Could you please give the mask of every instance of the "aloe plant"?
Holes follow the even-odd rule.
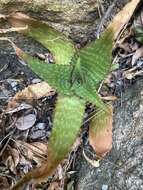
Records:
[[[47,64],[21,51],[18,53],[21,58],[28,63],[28,66],[38,75],[56,89],[58,93],[58,97],[56,105],[54,117],[53,128],[49,141],[48,146],[48,159],[46,163],[42,165],[42,166],[27,174],[13,189],[14,190],[18,189],[23,182],[27,182],[32,179],[42,179],[46,177],[51,174],[56,167],[62,160],[70,150],[71,147],[74,142],[79,130],[82,123],[84,112],[85,107],[87,102],[90,102],[94,104],[100,109],[106,111],[106,105],[102,101],[98,94],[97,89],[101,81],[104,80],[111,68],[111,64],[113,41],[113,37],[114,37],[112,29],[110,28],[104,32],[102,36],[98,39],[90,43],[79,51],[74,46],[73,42],[64,36],[64,35],[50,27],[46,24],[25,16],[16,14],[11,16],[9,19],[12,24],[16,26],[27,25],[28,29],[24,31],[24,34],[33,38],[42,44],[52,52],[54,56],[55,60],[55,64]]]
[[[41,61],[40,61],[21,51],[17,53],[21,58],[27,62],[30,68],[53,87],[57,90],[58,94],[54,117],[53,128],[49,141],[48,150],[48,157],[46,162],[39,167],[25,175],[11,190],[17,190],[27,182],[34,180],[38,181],[48,177],[62,160],[69,151],[80,128],[86,104],[86,102],[90,102],[96,105],[100,109],[102,109],[102,115],[97,117],[97,121],[92,123],[90,132],[97,134],[98,130],[100,131],[98,127],[98,120],[103,116],[106,116],[103,121],[107,119],[108,114],[112,115],[112,111],[102,101],[98,95],[97,90],[99,84],[107,75],[111,68],[111,59],[112,55],[113,39],[115,39],[125,24],[127,24],[140,1],[141,0],[131,0],[114,18],[100,38],[90,43],[85,47],[78,51],[74,46],[73,42],[66,37],[61,33],[52,28],[46,24],[28,17],[20,13],[11,14],[8,19],[11,24],[16,27],[23,26],[29,26],[26,30],[21,32],[35,39],[51,51],[55,59],[55,64],[51,65],[47,65]],[[111,117],[108,122],[111,124]],[[104,113],[107,109],[107,115]],[[96,147],[96,143],[92,142]],[[106,122],[99,122],[104,124]]]

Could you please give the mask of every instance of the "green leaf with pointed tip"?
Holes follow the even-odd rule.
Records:
[[[33,38],[39,42],[43,45],[53,53],[55,59],[55,63],[58,64],[69,64],[70,61],[75,52],[75,48],[73,42],[66,37],[65,35],[44,23],[29,17],[28,16],[21,13],[13,13],[9,18],[10,23],[14,26],[19,27],[23,26],[27,26],[29,27],[25,30],[18,31],[25,34]]]
[[[27,54],[23,52],[20,52],[19,55],[23,60],[27,62],[31,69],[39,76],[46,81],[53,87],[61,94],[66,95],[71,95],[71,96],[75,95],[81,98],[86,101],[91,102],[101,109],[105,109],[105,106],[103,102],[96,91],[95,88],[93,81],[89,81],[89,79],[84,81],[78,81],[78,75],[77,77],[73,83],[71,83],[71,75],[73,68],[73,66],[71,65],[65,65],[51,64],[47,64],[44,62]],[[75,73],[78,74],[78,73],[79,72]],[[85,76],[88,77],[88,75]]]
[[[28,65],[32,70],[33,71],[40,77],[46,81],[47,81],[49,85],[50,85],[58,91],[59,93],[68,95],[72,93],[71,91],[70,74],[71,76],[72,67],[69,65],[64,65],[52,64],[48,64],[36,58],[34,58],[31,56],[21,51],[20,56],[24,61],[28,63]]]
[[[143,43],[143,27],[139,26],[135,27],[134,26],[134,30],[133,28],[135,35],[135,36],[138,42],[139,41],[141,43]]]
[[[85,47],[81,49],[78,53],[78,55],[80,58],[80,66],[82,74],[82,75],[86,77],[86,80],[89,80],[87,79],[94,81],[95,86],[96,85],[103,80],[104,80],[111,68],[112,54],[113,42],[113,38],[114,36],[112,30],[110,29],[111,30],[106,30],[100,38],[90,43]],[[76,61],[76,60],[77,59],[73,60]]]
[[[22,185],[28,182],[34,178],[35,181],[42,181],[52,174],[62,160],[63,160],[70,150],[75,141],[75,140],[80,129],[83,118],[83,116],[85,108],[85,102],[77,97],[73,96],[72,97],[64,96],[59,96],[56,105],[55,115],[54,118],[53,127],[50,138],[48,144],[48,150],[47,154],[48,156],[46,162],[43,162],[40,167],[37,168],[28,173],[21,179],[18,182],[12,189],[13,190],[17,190],[22,187]]]
[[[103,102],[96,91],[95,88],[90,87],[92,86],[87,85],[83,85],[78,87],[75,89],[75,94],[80,97],[87,102],[93,103],[94,104],[99,108],[102,110],[105,110],[106,108],[105,104]]]
[[[66,96],[66,97],[59,96],[56,106],[56,108],[54,120],[54,126],[49,142],[49,154],[52,154],[52,159],[54,159],[54,158],[62,160],[71,148],[71,147],[73,144],[81,126],[82,121],[85,107],[85,101],[82,100],[75,96],[71,97]]]

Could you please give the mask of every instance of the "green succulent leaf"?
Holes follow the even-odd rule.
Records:
[[[61,94],[66,95],[75,95],[81,98],[86,101],[91,102],[101,109],[104,109],[105,107],[104,103],[103,102],[96,91],[95,89],[96,88],[91,86],[91,83],[88,83],[89,81],[90,80],[86,81],[86,78],[84,82],[76,80],[72,83],[71,80],[71,75],[73,68],[71,65],[64,65],[52,64],[48,64],[36,58],[34,58],[31,56],[23,52],[22,52],[20,56],[23,60],[27,62],[31,69],[40,77],[46,81],[53,87]]]
[[[111,68],[112,54],[113,42],[113,38],[114,36],[112,30],[110,29],[111,30],[106,30],[100,38],[90,43],[85,47],[80,50],[80,52],[78,52],[78,56],[80,57],[80,65],[81,71],[83,76],[87,76],[86,78],[93,81],[95,85],[100,84],[98,83],[105,79]]]
[[[96,91],[98,84],[99,86],[99,81],[104,78],[107,74],[106,72],[111,68],[110,57],[111,51],[109,55],[106,51],[109,50],[109,46],[112,47],[112,41],[108,35],[112,33],[108,33],[102,37],[104,40],[99,41],[93,49],[89,47],[89,52],[94,49],[96,53],[98,49],[96,46],[98,45],[103,46],[102,50],[105,49],[105,51],[100,54],[91,56],[91,58],[89,62],[83,62],[85,61],[82,56],[81,50],[78,57],[77,53],[73,59],[73,62],[69,65],[47,64],[37,59],[30,56],[25,53],[22,53],[21,56],[29,65],[32,70],[39,76],[46,81],[60,93],[64,95],[75,95],[81,98],[86,101],[94,103],[97,107],[104,109],[105,107],[104,103],[103,102]],[[100,61],[101,56],[101,60],[104,67],[98,68],[100,64],[98,62],[94,62],[94,59]],[[101,43],[105,43],[105,38],[109,38],[108,43],[108,48],[104,45]],[[86,63],[87,67],[86,74],[83,66],[84,66]],[[96,73],[96,69],[98,69],[98,76],[97,78],[95,77]],[[93,65],[93,69],[91,72],[90,68],[92,64]],[[110,59],[110,63],[103,63],[106,62],[105,57],[108,62]],[[83,51],[88,51],[85,47],[86,50]],[[103,56],[105,58],[102,60]],[[90,53],[88,54],[86,55],[90,55]],[[91,53],[94,54],[94,52]],[[89,64],[89,69],[88,67]]]
[[[139,26],[135,27],[134,26],[134,30],[135,36],[138,42],[143,43],[143,27]]]
[[[15,14],[9,18],[13,25],[23,26],[27,25],[29,29],[22,31],[27,35],[35,39],[40,42],[46,47],[52,51],[55,54],[56,62],[58,64],[52,65],[45,64],[37,59],[34,59],[29,56],[23,56],[28,63],[32,70],[38,75],[45,80],[60,93],[64,95],[71,95],[75,94],[87,101],[91,102],[95,104],[99,107],[103,107],[103,103],[95,90],[98,86],[100,81],[104,80],[111,67],[113,40],[114,35],[111,29],[106,30],[100,38],[90,43],[79,51],[75,51],[73,43],[69,40],[62,34],[44,23],[31,18],[21,14],[19,15]]]
[[[84,48],[79,51],[75,53],[71,47],[72,51],[66,46],[68,43],[64,41],[61,34],[57,33],[53,29],[49,32],[48,26],[42,23],[38,23],[34,20],[24,20],[25,24],[28,24],[29,30],[26,31],[28,35],[39,41],[52,51],[55,55],[56,63],[58,64],[47,64],[23,52],[17,48],[16,52],[18,56],[28,63],[29,67],[39,76],[46,81],[53,87],[57,90],[59,94],[55,110],[55,114],[53,124],[53,129],[49,140],[48,147],[48,158],[45,164],[43,163],[40,168],[36,168],[34,171],[30,172],[19,181],[13,189],[15,190],[22,184],[29,181],[33,175],[35,179],[43,179],[52,174],[52,173],[58,165],[64,158],[69,151],[71,147],[74,142],[80,128],[83,117],[86,102],[90,102],[94,104],[102,110],[106,111],[106,106],[98,95],[96,90],[101,80],[104,80],[107,74],[111,68],[111,61],[113,42],[113,34],[111,30],[107,30],[102,36],[101,38],[91,43]],[[44,31],[48,31],[47,33]]]
[[[70,150],[75,141],[76,138],[80,129],[83,118],[83,116],[85,108],[85,102],[77,97],[73,96],[72,97],[64,96],[59,96],[56,105],[55,113],[54,118],[53,127],[50,138],[48,144],[48,150],[47,154],[48,156],[46,162],[43,162],[41,166],[29,172],[21,179],[18,182],[12,189],[13,190],[19,190],[19,188],[21,188],[24,183],[28,182],[33,179],[34,175],[34,179],[38,181],[42,180],[42,181],[52,174],[57,167],[59,163],[63,160]]]
[[[65,35],[60,32],[59,32],[45,23],[34,19],[27,16],[21,13],[13,13],[9,18],[9,20],[13,26],[19,27],[20,26],[27,26],[28,28],[24,30],[18,31],[22,33],[23,33],[39,42],[43,45],[53,53],[55,59],[55,63],[58,64],[69,64],[70,61],[75,52],[75,48],[73,42],[66,37]]]
[[[56,106],[56,108],[54,120],[54,127],[49,141],[50,153],[52,154],[52,158],[61,159],[59,160],[63,159],[70,149],[73,144],[81,126],[82,121],[85,107],[85,101],[82,100],[75,96],[70,97],[66,96],[65,97],[61,96],[59,96]]]
[[[92,86],[87,85],[84,85],[80,86],[76,88],[75,89],[75,94],[80,97],[87,102],[93,103],[94,104],[99,108],[102,110],[105,110],[106,108],[105,104],[103,102],[99,96],[96,90],[94,89],[96,88],[92,88]]]
[[[70,79],[72,68],[70,65],[64,65],[52,64],[48,64],[36,58],[34,58],[26,53],[22,52],[21,51],[20,56],[24,61],[28,63],[28,65],[32,70],[33,71],[40,77],[46,81],[50,85],[54,88],[60,93],[64,95],[64,94],[68,95],[72,93],[71,90],[71,84]]]

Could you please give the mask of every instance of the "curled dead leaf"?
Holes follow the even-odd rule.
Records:
[[[113,113],[113,109],[111,105],[108,105],[108,107],[107,111],[105,111],[103,110],[98,113],[95,116],[92,120],[90,124],[89,133],[89,142],[91,146],[92,146],[96,153],[98,157],[103,157],[111,150],[112,146],[112,131]]]
[[[45,160],[45,158],[47,155],[47,143],[38,142],[28,143],[20,141],[15,142],[19,145],[17,146],[20,146],[23,151],[23,153],[26,159],[29,160],[33,160],[38,164],[36,165],[40,165],[43,160]]]
[[[131,0],[130,2],[126,4],[124,8],[114,17],[112,22],[108,25],[107,29],[112,28],[114,32],[114,39],[116,39],[119,34],[126,24],[128,23],[132,16],[136,8],[140,2],[140,0]]]
[[[17,149],[13,148],[10,148],[8,154],[7,158],[5,158],[5,163],[7,167],[8,167],[11,172],[15,173],[16,169],[17,164],[18,165],[20,157],[19,158],[19,153]]]
[[[93,160],[89,159],[85,153],[84,149],[83,151],[83,155],[84,157],[87,161],[89,163],[94,167],[99,167],[100,166],[100,162],[99,164],[100,160],[99,159],[97,160]]]
[[[47,84],[49,83],[43,82],[39,83],[30,85],[21,91],[16,94],[8,104],[6,111],[6,112],[10,112],[15,109],[19,107],[20,103],[24,101],[24,102],[28,103],[32,103],[34,99],[39,99],[43,97],[48,96],[55,94],[55,91],[51,88],[53,87],[51,87]]]
[[[29,143],[28,148],[30,145],[30,149],[34,152],[33,153],[35,152],[36,155],[36,152],[40,155],[44,157],[45,156],[47,156],[47,143],[38,142],[34,142],[30,144]]]
[[[15,113],[19,111],[24,110],[30,109],[33,107],[29,104],[23,103],[22,102],[19,106],[13,109],[9,110],[7,109],[6,113],[9,114]]]
[[[26,27],[20,27],[16,28],[14,27],[7,29],[0,29],[0,34],[5,34],[11,32],[17,32],[22,30],[22,31],[27,29],[27,25]]]

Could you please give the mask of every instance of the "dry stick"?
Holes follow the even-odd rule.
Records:
[[[10,42],[14,50],[15,50],[15,45],[12,40],[9,39],[11,38],[5,37],[0,37],[0,41],[6,41]]]
[[[4,71],[8,68],[8,64],[4,64],[4,66],[0,69],[0,73]]]
[[[24,26],[26,27],[16,27],[18,28],[14,27],[6,29],[0,29],[0,34],[4,34],[12,32],[16,32],[24,30],[27,30],[28,26]]]
[[[85,153],[84,148],[82,153],[83,153],[83,155],[87,161],[89,162],[91,165],[94,166],[95,168],[96,166],[94,166],[94,163],[96,164],[96,162],[99,162],[101,160],[107,161],[107,162],[113,166],[119,169],[121,169],[121,167],[118,165],[108,160],[108,159],[106,159],[98,155],[95,156],[98,158],[98,160],[92,160],[92,159],[88,158],[88,156]],[[92,153],[89,150],[88,152]],[[97,166],[98,167],[98,166]]]
[[[2,144],[3,140],[4,141],[7,137],[8,139],[6,143],[0,152],[0,156],[1,156],[9,143],[15,131],[14,129],[13,131],[9,133],[1,140],[0,144]],[[15,119],[11,125],[12,128],[14,126],[17,119]]]
[[[99,9],[103,9],[100,7],[102,6],[102,2],[99,1],[101,0],[97,0],[97,2],[98,14],[100,18],[102,17],[101,10]]]
[[[114,0],[114,1],[109,7],[101,20],[101,21],[98,27],[96,36],[98,37],[96,38],[99,38],[102,28],[106,20],[107,18],[108,20],[108,16],[109,17],[111,12],[115,6],[118,0]]]

